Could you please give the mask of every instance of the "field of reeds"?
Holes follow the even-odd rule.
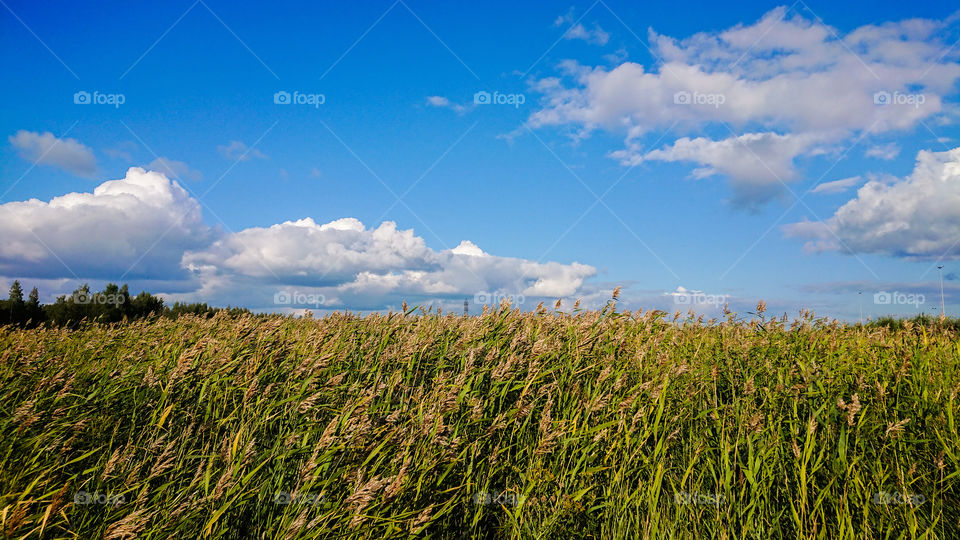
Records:
[[[960,350],[957,331],[949,326],[905,324],[902,328],[848,326],[804,314],[796,320],[756,315],[712,321],[653,312],[618,312],[612,303],[602,311],[524,312],[504,306],[475,317],[416,312],[360,317],[342,313],[318,319],[219,315],[38,329],[0,328],[0,528],[5,538],[407,538],[960,538],[960,438],[957,427]]]

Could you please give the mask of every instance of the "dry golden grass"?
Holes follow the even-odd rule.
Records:
[[[317,320],[274,317],[188,317],[67,329],[0,330],[0,529],[6,537],[136,538],[485,537],[538,538],[576,537],[787,538],[960,537],[960,439],[955,422],[960,351],[956,331],[942,325],[909,325],[900,329],[850,327],[805,315],[800,320],[760,319],[708,321],[653,312],[617,313],[612,303],[601,312],[525,313],[502,306],[475,318],[436,314],[336,315]]]

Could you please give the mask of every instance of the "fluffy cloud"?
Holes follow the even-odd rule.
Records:
[[[294,286],[303,293],[323,296],[326,305],[352,305],[370,309],[407,299],[433,297],[461,299],[483,293],[540,297],[554,297],[574,294],[587,278],[595,274],[595,268],[580,264],[541,263],[489,255],[467,240],[451,250],[433,251],[411,230],[398,230],[394,222],[385,222],[369,230],[356,218],[345,218],[321,225],[308,218],[264,228],[250,228],[225,236],[205,250],[185,253],[183,263],[207,289],[207,295],[226,297],[253,282],[270,284],[273,288]]]
[[[59,278],[151,280],[153,292],[168,293],[168,299],[248,306],[270,310],[303,307],[300,294],[314,307],[380,309],[403,301],[444,300],[460,302],[479,294],[553,298],[576,294],[596,269],[579,263],[540,262],[490,255],[467,239],[451,250],[433,250],[411,230],[401,230],[391,221],[369,229],[356,218],[342,218],[320,225],[310,218],[229,232],[204,226],[200,205],[175,181],[171,181],[162,173],[133,167],[123,179],[104,182],[91,193],[70,193],[45,202],[34,199],[0,205],[0,275],[54,280]],[[292,301],[278,303],[277,294]]]
[[[740,25],[721,32],[702,33],[680,40],[650,32],[651,47],[661,60],[651,71],[634,62],[624,62],[613,68],[584,66],[570,61],[561,64],[561,76],[535,80],[533,89],[542,93],[544,106],[528,118],[530,127],[569,125],[578,129],[577,137],[585,137],[597,129],[624,133],[626,148],[611,155],[625,164],[660,157],[678,159],[681,154],[707,168],[743,181],[732,186],[742,197],[762,201],[774,195],[779,181],[773,173],[758,179],[756,167],[737,168],[736,157],[724,151],[751,137],[769,147],[769,168],[791,177],[793,158],[819,153],[862,132],[878,133],[908,129],[943,111],[942,96],[953,92],[960,68],[938,36],[945,22],[917,20],[863,26],[841,37],[835,29],[797,15],[789,16],[786,8],[776,8],[753,25]],[[660,154],[651,155],[642,142],[668,129],[681,140],[667,144]],[[734,132],[717,140],[689,136],[717,130]],[[761,181],[772,189],[756,189]],[[874,99],[878,93],[888,99]]]
[[[859,253],[872,253],[917,259],[960,258],[960,147],[946,152],[920,151],[912,174],[906,178],[889,180],[875,179],[869,181],[857,191],[857,196],[840,207],[833,216],[822,222],[805,221],[788,225],[785,230],[788,236],[810,238],[805,248],[812,251],[832,250]]]
[[[34,163],[58,167],[75,175],[87,177],[91,176],[97,171],[96,161],[92,150],[75,139],[69,138],[60,139],[49,132],[40,133],[23,130],[19,130],[16,134],[9,137],[9,141],[16,148],[21,157]]]
[[[674,161],[690,161],[703,165],[692,172],[694,177],[701,178],[720,173],[731,176],[737,203],[749,205],[754,200],[768,198],[777,194],[782,186],[781,182],[792,181],[797,175],[793,166],[793,159],[815,143],[810,137],[769,133],[748,133],[740,136],[717,141],[701,137],[693,139],[684,137],[677,140],[671,145],[642,154],[631,153],[627,151],[614,153],[628,163],[632,164],[647,160]]]
[[[183,250],[198,248],[209,241],[210,231],[202,222],[200,206],[183,188],[160,173],[131,168],[123,179],[104,182],[91,193],[70,193],[44,202],[36,199],[0,205],[0,273],[28,277],[72,277],[73,273],[82,278],[118,278],[129,271],[129,276],[150,279],[170,279],[186,275],[179,265]]]

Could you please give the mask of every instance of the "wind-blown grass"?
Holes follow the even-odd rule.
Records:
[[[66,329],[0,330],[0,529],[7,537],[150,538],[469,537],[540,538],[843,538],[898,537],[957,538],[960,534],[960,439],[956,425],[960,348],[954,328],[908,324],[901,329],[852,327],[814,319],[733,321],[665,320],[660,312],[525,313],[505,307],[474,317],[433,314],[334,315],[319,319],[229,317],[164,319]]]

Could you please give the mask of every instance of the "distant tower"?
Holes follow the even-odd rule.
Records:
[[[468,310],[468,302],[465,298],[464,303],[464,308],[463,310],[464,316],[468,316],[469,315]]]

